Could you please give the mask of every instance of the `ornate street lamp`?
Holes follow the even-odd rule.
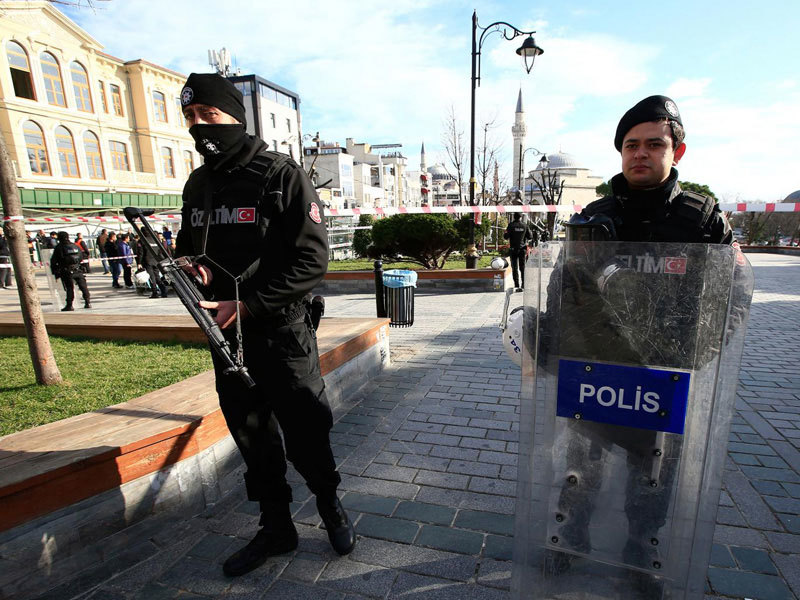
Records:
[[[471,108],[469,201],[471,206],[475,206],[475,107],[476,89],[480,82],[480,56],[483,43],[488,34],[495,32],[501,33],[504,38],[509,41],[523,35],[528,35],[521,47],[516,50],[517,54],[523,58],[525,68],[528,74],[532,70],[536,57],[542,54],[543,50],[536,45],[533,37],[534,31],[522,31],[506,22],[501,21],[495,22],[485,27],[479,26],[476,10],[472,17],[472,45]],[[476,268],[478,256],[475,246],[475,229],[474,220],[470,220],[469,244],[466,256],[466,268]],[[476,35],[479,29],[481,30],[480,36]]]
[[[528,148],[523,151],[521,143],[520,145],[519,152],[519,162],[518,177],[517,188],[521,199],[524,198],[523,180],[524,180],[523,172],[524,168],[524,155],[530,151],[543,155],[539,162],[547,161],[546,156],[538,149],[531,147]]]

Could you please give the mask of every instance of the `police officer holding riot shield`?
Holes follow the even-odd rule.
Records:
[[[560,448],[555,448],[563,457],[564,478],[553,517],[559,532],[547,541],[563,550],[549,554],[549,571],[554,577],[570,571],[576,556],[615,551],[616,546],[600,536],[605,525],[595,514],[623,510],[627,521],[627,541],[613,559],[640,570],[631,571],[639,597],[661,598],[663,580],[642,573],[657,572],[663,565],[653,554],[664,541],[659,534],[676,499],[672,492],[680,462],[683,422],[675,430],[661,425],[645,425],[645,420],[671,417],[671,413],[646,405],[654,397],[641,390],[622,398],[622,374],[659,365],[690,372],[720,348],[710,347],[719,332],[697,317],[698,279],[677,276],[670,279],[663,260],[688,260],[680,257],[642,256],[623,261],[628,248],[657,248],[656,244],[688,244],[733,244],[731,228],[712,198],[680,189],[676,167],[686,151],[684,127],[676,103],[665,96],[651,96],[634,105],[620,120],[613,143],[621,155],[622,172],[611,179],[612,194],[590,204],[567,223],[565,253],[559,258],[560,275],[549,282],[546,316],[557,315],[559,331],[539,329],[543,345],[552,344],[558,364],[558,411],[563,411],[562,398],[574,400],[567,392],[573,368],[584,373],[572,379],[581,382],[574,412],[556,414],[567,419]],[[606,488],[605,481],[612,454],[623,456],[627,481],[614,482],[611,487],[624,486],[624,501],[615,507],[597,505]],[[666,310],[687,309],[686,314],[660,320],[660,302]],[[604,388],[584,382],[601,380],[594,372],[609,372]],[[729,288],[721,289],[720,305],[727,305]],[[636,293],[656,289],[659,293],[649,297]],[[696,334],[680,340],[682,328]],[[609,414],[627,414],[618,421],[609,420]],[[626,536],[622,522],[613,533]],[[605,416],[589,415],[596,406]],[[651,326],[652,336],[641,332]],[[709,335],[696,335],[707,327]],[[616,413],[604,407],[618,407]],[[661,277],[656,284],[650,277]]]
[[[312,183],[300,167],[285,155],[269,152],[263,140],[245,133],[245,109],[241,92],[228,80],[216,74],[191,74],[181,93],[182,108],[198,150],[206,162],[189,176],[183,194],[182,225],[177,237],[177,256],[192,257],[191,273],[201,277],[207,299],[199,305],[216,313],[216,321],[229,335],[233,347],[242,347],[244,362],[257,385],[249,390],[240,379],[225,374],[225,368],[214,355],[217,389],[223,414],[246,464],[245,482],[249,499],[260,503],[262,527],[252,541],[225,561],[223,571],[230,576],[245,574],[263,563],[270,556],[295,550],[299,542],[291,514],[292,490],[285,478],[288,457],[316,497],[316,505],[334,550],[341,555],[351,552],[356,542],[354,530],[336,494],[340,480],[329,440],[332,417],[320,371],[316,336],[304,298],[323,277],[327,267],[328,251],[323,209]],[[236,338],[237,320],[241,322],[241,343]],[[283,433],[283,443],[275,420]]]
[[[84,308],[91,308],[90,293],[83,272],[80,268],[83,255],[80,247],[70,241],[68,232],[62,231],[57,235],[59,243],[55,248],[51,260],[51,271],[57,279],[61,279],[62,284],[66,292],[66,303],[62,311],[73,311],[74,288],[76,284],[81,291],[84,301]]]

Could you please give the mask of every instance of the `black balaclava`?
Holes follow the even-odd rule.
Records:
[[[218,162],[237,153],[243,147],[246,137],[246,114],[241,92],[227,79],[215,73],[207,74],[192,73],[187,80],[181,92],[181,106],[185,107],[194,104],[203,104],[216,107],[237,120],[239,124],[195,124],[188,131],[195,141],[197,151],[209,162]]]

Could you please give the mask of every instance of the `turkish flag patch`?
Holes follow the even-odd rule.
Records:
[[[256,219],[256,211],[255,207],[246,207],[244,208],[237,208],[237,223],[255,223]]]
[[[686,274],[687,259],[684,257],[666,257],[664,265],[664,272],[668,274]]]
[[[310,204],[309,217],[317,224],[321,223],[321,215],[319,207],[314,201]]]

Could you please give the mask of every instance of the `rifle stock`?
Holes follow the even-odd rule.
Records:
[[[199,302],[205,299],[193,280],[183,269],[180,262],[169,255],[165,247],[160,242],[157,234],[145,217],[153,214],[153,209],[145,210],[135,207],[126,207],[123,212],[126,218],[139,236],[145,252],[155,259],[159,270],[171,284],[174,291],[195,321],[207,337],[212,350],[225,364],[224,374],[237,374],[250,389],[255,386],[254,380],[250,377],[247,369],[233,352],[229,343],[209,311],[199,306]]]

